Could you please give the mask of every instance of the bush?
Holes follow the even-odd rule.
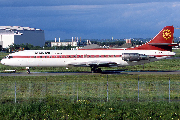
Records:
[[[41,101],[33,101],[26,103],[21,103],[15,104],[9,103],[1,104],[0,107],[0,118],[3,119],[57,119],[178,119],[180,116],[179,102],[170,103],[166,102],[151,102],[147,103],[141,102],[140,103],[136,102],[94,102],[86,100],[80,100],[76,102],[70,102],[72,101],[68,99],[48,97],[47,98],[40,102]]]

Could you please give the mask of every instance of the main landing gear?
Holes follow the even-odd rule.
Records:
[[[26,67],[27,73],[30,74],[30,70],[29,67]]]
[[[101,73],[102,72],[101,68],[95,67],[91,67],[91,72],[94,73]]]

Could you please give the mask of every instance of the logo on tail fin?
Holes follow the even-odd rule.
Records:
[[[163,31],[163,36],[165,40],[166,38],[166,40],[171,38],[171,31],[168,29],[167,29]]]

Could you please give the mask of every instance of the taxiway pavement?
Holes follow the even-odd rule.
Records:
[[[32,72],[29,74],[25,73],[27,72],[13,73],[0,73],[0,76],[55,76],[70,75],[92,75],[107,74],[128,74],[135,75],[150,74],[158,75],[161,74],[180,74],[180,71],[103,71],[102,73],[98,73],[84,72],[53,72],[55,73],[51,72]]]

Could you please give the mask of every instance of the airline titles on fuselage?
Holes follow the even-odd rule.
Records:
[[[35,52],[35,54],[50,54],[50,52]]]

